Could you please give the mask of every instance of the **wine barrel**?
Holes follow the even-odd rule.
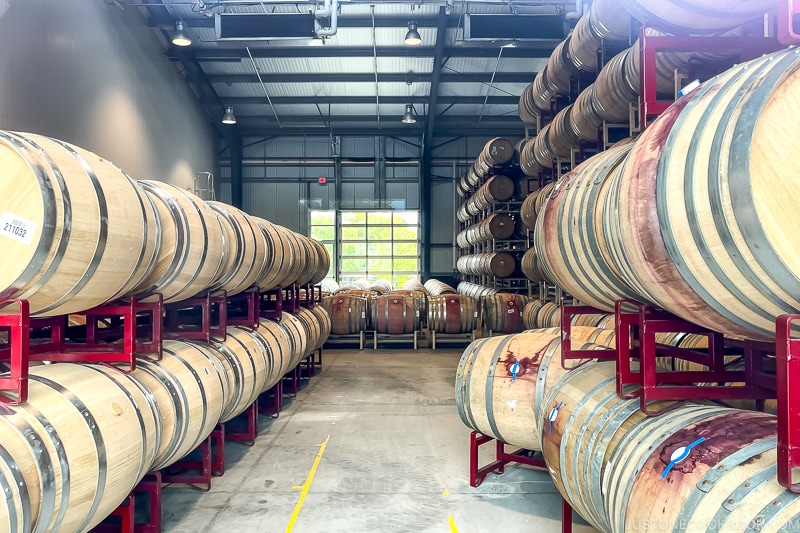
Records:
[[[487,142],[476,160],[473,164],[473,169],[478,177],[484,178],[487,171],[495,167],[503,165],[512,160],[514,153],[514,146],[508,139],[501,137],[496,137]]]
[[[572,31],[568,47],[568,55],[571,62],[575,69],[582,72],[596,72],[598,65],[598,51],[601,47],[602,42],[600,37],[594,33],[591,27],[590,17],[587,13],[579,19]]]
[[[34,134],[4,132],[0,133],[0,153],[5,177],[2,181],[0,233],[5,256],[14,260],[5,261],[0,277],[0,300],[19,298],[28,300],[31,314],[41,316],[67,314],[96,306],[132,291],[152,271],[161,243],[159,219],[152,202],[134,182],[109,162],[90,152],[63,142]]]
[[[466,249],[471,246],[492,240],[505,240],[510,238],[514,233],[516,228],[516,224],[514,220],[509,214],[503,213],[493,213],[480,222],[469,227],[459,233],[456,238],[456,243],[462,248]]]
[[[229,296],[237,294],[253,286],[264,267],[267,260],[267,251],[266,242],[256,222],[244,212],[232,206],[219,202],[211,201],[206,203],[217,215],[224,228],[226,239],[224,257],[223,276],[208,290],[226,290]]]
[[[794,190],[775,186],[770,177],[794,167],[778,169],[773,162],[786,160],[790,166],[794,164],[789,132],[782,126],[794,111],[787,98],[800,81],[797,75],[798,55],[795,50],[785,50],[736,66],[710,81],[672,106],[645,131],[620,176],[618,206],[623,253],[619,258],[625,276],[631,276],[646,299],[692,322],[737,337],[773,339],[775,316],[800,309],[800,294],[797,289],[799,259],[792,244],[798,236],[788,229],[795,218],[788,204]],[[745,154],[728,160],[729,153]],[[730,194],[745,189],[747,194]]]
[[[554,482],[559,491],[578,513],[599,530],[610,531],[606,514],[603,481],[610,456],[626,438],[627,430],[647,418],[638,408],[638,400],[622,399],[616,394],[615,369],[613,361],[585,365],[564,375],[546,391],[537,420],[541,438],[541,448]]]
[[[491,288],[476,284],[462,281],[457,285],[457,293],[461,295],[468,296],[478,301],[479,301],[482,296],[487,295],[494,294],[498,292],[496,288]]]
[[[457,291],[453,287],[438,280],[434,279],[430,279],[424,283],[424,287],[428,292],[432,296],[436,296],[444,294],[455,294]]]
[[[224,375],[229,379],[233,376],[233,383],[230,383],[231,399],[224,404],[219,421],[224,423],[239,415],[251,405],[265,388],[268,375],[270,368],[273,364],[272,355],[264,344],[248,329],[237,327],[228,327],[225,343],[215,343],[211,346],[227,371]]]
[[[330,269],[330,255],[324,244],[317,240],[312,238],[307,239],[317,251],[317,256],[316,269],[308,283],[312,285],[318,285],[328,276]]]
[[[377,333],[396,334],[412,333],[419,330],[420,320],[419,309],[415,302],[413,297],[399,294],[385,294],[375,298],[372,307],[372,326]]]
[[[540,190],[537,194],[537,198],[534,207],[534,211],[538,217],[539,213],[540,214],[545,203],[552,193],[556,185],[556,182],[551,182],[540,189]]]
[[[220,222],[212,209],[199,197],[174,185],[153,181],[140,181],[139,183],[154,202],[160,214],[162,233],[162,244],[155,268],[137,289],[137,296],[144,297],[158,293],[162,294],[164,303],[185,300],[208,289],[217,281],[223,266],[223,251],[224,233]]]
[[[552,167],[557,154],[555,149],[552,145],[550,137],[550,131],[552,127],[552,122],[543,127],[535,138],[533,148],[533,155],[537,164],[544,168],[548,169]]]
[[[538,300],[529,302],[523,307],[522,316],[523,322],[525,329],[536,329],[554,327],[560,326],[560,308],[554,302],[543,302]]]
[[[596,84],[591,84],[586,88],[577,97],[573,106],[571,118],[571,126],[574,134],[578,139],[589,142],[596,142],[600,136],[599,129],[602,124],[603,119],[596,111],[593,105],[596,99]]]
[[[404,290],[421,291],[428,295],[428,289],[421,283],[415,279],[410,279],[404,283],[403,288]]]
[[[291,370],[298,366],[304,358],[310,354],[310,344],[307,333],[302,321],[293,314],[284,312],[278,325],[284,331],[290,342],[291,350],[291,359],[289,365],[289,369]]]
[[[466,215],[477,215],[499,202],[507,201],[513,197],[515,190],[514,182],[509,177],[502,175],[495,175],[488,179],[466,202],[465,207]],[[470,216],[464,218],[458,217],[462,222],[466,222]]]
[[[536,126],[542,111],[535,105],[533,95],[534,85],[532,81],[523,91],[520,96],[518,106],[518,112],[521,120],[527,125],[532,127]]]
[[[419,290],[395,289],[388,294],[393,295],[399,295],[411,297],[414,303],[415,312],[420,318],[420,322],[426,322],[428,310],[428,296],[427,292]]]
[[[337,282],[333,279],[325,279],[320,282],[320,284],[323,295],[329,295],[334,293],[338,291],[340,287]]]
[[[560,366],[561,330],[549,329],[480,339],[471,343],[463,353],[456,372],[455,393],[457,409],[462,422],[470,428],[509,444],[532,450],[540,449],[536,413],[537,403],[543,395],[543,386],[557,380],[565,371]],[[573,345],[574,349],[597,349],[605,347],[584,343],[577,337],[590,334],[587,327],[587,332],[576,331]],[[513,369],[517,362],[519,368],[514,376]]]
[[[605,235],[603,230],[604,198],[608,191],[609,176],[624,160],[631,148],[629,144],[611,148],[584,162],[560,180],[538,218],[534,241],[537,255],[546,271],[556,283],[582,302],[607,311],[613,311],[616,300],[625,299],[635,299],[639,296],[620,279],[619,273],[610,266]]]
[[[549,145],[553,148],[555,155],[560,158],[571,158],[572,146],[578,146],[580,142],[580,138],[575,134],[572,120],[573,104],[570,104],[557,113],[550,125],[548,136]]]
[[[523,201],[520,208],[520,215],[522,223],[527,229],[532,230],[535,228],[535,223],[536,217],[535,204],[538,197],[538,191],[527,196]]]
[[[314,352],[324,341],[320,342],[323,336],[323,331],[324,325],[321,321],[319,316],[306,308],[300,308],[295,314],[302,324],[306,333],[308,340],[308,346],[307,350],[309,354]]]
[[[6,504],[0,513],[0,526],[5,531],[84,531],[96,525],[119,505],[149,467],[147,463],[157,445],[155,431],[157,423],[140,390],[125,377],[114,380],[94,366],[60,364],[38,366],[30,369],[28,401],[18,406],[6,405],[0,421],[3,434],[3,445],[0,452],[0,470]]]
[[[704,530],[711,524],[716,531],[746,531],[754,523],[760,531],[791,531],[800,518],[800,499],[780,486],[776,477],[777,448],[776,417],[767,414],[708,406],[682,406],[658,417],[644,419],[629,431],[610,456],[604,488],[608,491],[605,504],[612,530],[619,531],[634,524],[648,524],[650,530],[663,530],[662,524],[681,524],[686,532]]]
[[[393,284],[389,281],[384,279],[374,280],[367,289],[380,294],[391,292],[394,288]]]
[[[264,219],[257,217],[253,217],[267,243],[267,261],[256,282],[260,290],[268,291],[278,287],[284,287],[298,275],[295,269],[295,259],[292,255],[293,249],[289,241],[284,238],[284,232],[276,225]]]
[[[602,39],[613,41],[623,41],[628,40],[631,29],[631,17],[622,6],[619,0],[592,0],[589,16],[589,25],[593,33]]]
[[[546,81],[550,90],[556,94],[568,94],[570,89],[570,82],[572,75],[577,74],[577,70],[569,58],[567,53],[572,38],[568,36],[565,40],[558,44],[551,54],[546,68],[547,70]]]
[[[556,91],[551,88],[547,71],[548,67],[547,66],[540,70],[534,78],[531,91],[533,99],[533,105],[543,113],[550,113],[551,109],[551,101],[556,95]]]
[[[362,297],[344,293],[323,298],[321,305],[329,315],[331,319],[331,333],[337,335],[345,335],[357,333],[366,330],[366,300]]]
[[[535,248],[531,247],[526,251],[521,260],[520,264],[520,268],[525,277],[534,282],[543,282],[548,281],[546,273],[541,267],[540,263],[537,257]]]
[[[601,70],[594,85],[594,97],[591,101],[592,109],[597,116],[604,120],[614,122],[628,122],[630,113],[630,104],[635,103],[639,96],[638,77],[638,69],[635,79],[631,78],[634,74],[627,68],[629,64],[634,64],[638,67],[638,50],[630,47],[611,58]],[[672,74],[670,70],[668,78],[672,79]]]
[[[468,296],[456,294],[448,294],[430,298],[428,309],[428,328],[438,333],[453,334],[471,332],[477,328],[478,316],[476,299]]]
[[[502,278],[510,277],[516,270],[516,262],[513,256],[506,252],[491,252],[478,254],[461,256],[457,262],[457,268],[461,273],[475,275],[492,276]]]
[[[314,246],[309,238],[301,234],[294,232],[290,232],[295,239],[295,243],[299,245],[299,252],[301,257],[305,258],[300,269],[297,277],[294,283],[302,287],[308,285],[317,272],[319,259],[318,256],[318,249]]]
[[[528,140],[523,147],[520,156],[520,167],[526,176],[534,177],[538,177],[541,166],[537,161],[535,157],[535,152],[536,136]]]
[[[637,20],[648,23],[663,30],[684,33],[688,30],[694,33],[716,33],[722,30],[731,29],[763,17],[763,13],[775,11],[776,3],[770,0],[754,0],[721,2],[717,0],[619,0],[620,4]]]
[[[215,369],[219,361],[212,362],[205,350],[192,343],[168,340],[164,342],[162,357],[160,361],[138,360],[136,369],[130,375],[152,393],[161,414],[163,425],[162,441],[150,470],[156,470],[166,467],[183,457],[207,438],[220,419],[223,405],[223,386],[221,377]],[[123,432],[126,438],[130,437],[129,432]]]
[[[294,368],[292,365],[293,354],[292,353],[293,347],[285,329],[280,326],[279,323],[272,320],[260,319],[258,328],[250,332],[256,339],[256,340],[264,345],[266,352],[270,355],[266,378],[264,387],[264,391],[268,390],[277,384],[283,377],[287,373]]]
[[[481,307],[483,315],[483,324],[485,328],[494,333],[512,333],[521,332],[524,328],[522,317],[522,313],[525,306],[529,300],[527,296],[505,293],[496,293],[498,294],[488,295],[481,298]]]
[[[315,350],[320,349],[325,343],[331,332],[331,320],[330,316],[325,309],[320,305],[316,305],[310,308],[311,313],[315,314],[317,320],[320,325],[320,331],[319,338],[316,344],[313,348]]]

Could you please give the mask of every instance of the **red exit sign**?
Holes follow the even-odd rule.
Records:
[[[318,183],[321,185],[326,185],[327,183],[327,178],[325,177],[319,177],[318,179]]]

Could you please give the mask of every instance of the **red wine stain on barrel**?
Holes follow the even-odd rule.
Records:
[[[519,360],[519,368],[516,375],[519,378],[527,374],[533,374],[537,373],[540,365],[540,356],[538,353],[531,357],[524,357],[518,360],[514,353],[509,350],[506,354],[506,358],[498,363],[505,365],[506,370],[509,377],[513,376],[512,367]]]
[[[690,444],[703,436],[704,441],[690,450],[689,456],[674,465],[667,479],[672,482],[673,473],[691,474],[699,465],[704,465],[702,473],[713,467],[727,457],[751,443],[773,437],[776,433],[776,417],[761,413],[747,412],[733,412],[713,417],[686,427],[672,435],[663,443],[659,456],[660,468],[657,473],[661,474],[670,462],[673,453],[679,448]]]

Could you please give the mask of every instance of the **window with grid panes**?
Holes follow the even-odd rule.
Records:
[[[419,278],[419,211],[369,210],[371,211],[343,211],[339,213],[341,233],[339,279],[342,284],[365,278],[371,280],[386,279],[396,286],[402,286],[407,280]]]
[[[334,279],[336,270],[335,263],[336,254],[335,245],[335,235],[336,213],[334,210],[324,211],[316,211],[312,210],[310,213],[310,233],[311,237],[323,243],[330,257],[330,267],[326,278]]]

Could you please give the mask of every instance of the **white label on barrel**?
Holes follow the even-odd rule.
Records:
[[[365,312],[362,312],[361,314],[361,318],[365,318]]]
[[[24,243],[25,244],[30,244],[37,225],[36,223],[9,212],[3,211],[0,221],[0,233],[7,237]]]
[[[477,311],[475,311],[473,316],[475,317],[479,316],[478,315]]]
[[[516,311],[513,309],[508,309],[508,311],[506,311],[510,314],[512,314]]]

